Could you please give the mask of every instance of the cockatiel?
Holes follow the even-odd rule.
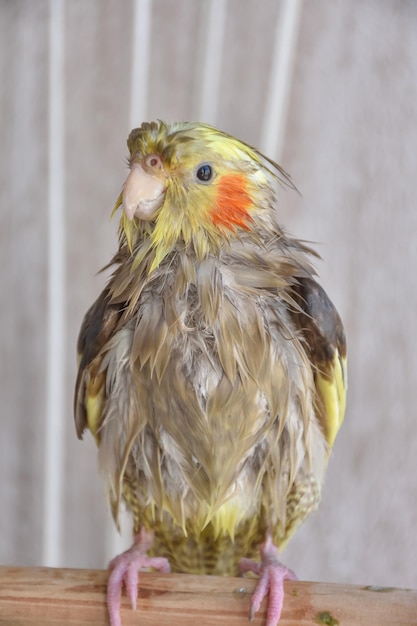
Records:
[[[251,603],[250,618],[269,592],[268,626],[278,624],[283,600],[283,579],[295,577],[278,559],[278,550],[318,503],[329,454],[344,416],[346,384],[346,343],[342,324],[336,309],[315,279],[310,261],[313,250],[285,233],[278,222],[276,194],[280,183],[292,185],[284,171],[254,148],[206,124],[149,122],[132,131],[128,139],[130,172],[113,211],[121,210],[119,249],[110,263],[115,269],[105,289],[84,317],[78,343],[80,359],[75,395],[75,421],[79,438],[88,427],[98,444],[99,464],[107,479],[116,524],[122,501],[133,514],[135,541],[131,549],[112,560],[108,589],[108,607],[112,626],[120,626],[120,596],[123,582],[135,608],[139,569],[149,567],[169,571],[233,576],[250,570],[260,575]],[[260,562],[252,561],[260,551]]]

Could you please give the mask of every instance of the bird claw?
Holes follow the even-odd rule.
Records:
[[[277,626],[280,618],[283,604],[284,594],[283,580],[297,580],[294,572],[281,563],[278,559],[278,550],[269,536],[261,547],[261,560],[259,563],[245,558],[240,561],[240,569],[241,573],[252,572],[259,575],[259,579],[255,590],[252,596],[249,614],[249,620],[253,621],[256,613],[259,609],[261,603],[269,592],[269,597],[266,626]]]
[[[151,544],[151,534],[145,530],[141,530],[135,538],[135,542],[132,547],[113,559],[109,564],[110,574],[107,587],[107,604],[110,621],[110,626],[122,626],[120,617],[121,595],[123,584],[124,583],[133,610],[135,610],[138,592],[138,570],[145,568],[152,568],[165,573],[170,573],[170,566],[168,560],[162,557],[148,557],[146,553]]]

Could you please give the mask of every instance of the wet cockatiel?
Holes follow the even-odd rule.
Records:
[[[112,626],[120,625],[120,594],[123,583],[135,607],[139,568],[200,574],[233,575],[253,570],[260,578],[249,609],[252,618],[265,595],[269,593],[268,626],[274,626],[279,620],[283,598],[283,579],[295,577],[278,559],[278,550],[310,512],[317,508],[328,457],[344,415],[346,382],[346,347],[342,323],[331,301],[315,279],[310,262],[313,252],[303,243],[287,235],[278,223],[277,192],[281,184],[291,184],[287,176],[277,165],[246,144],[206,124],[152,122],[132,131],[128,139],[130,172],[113,211],[121,213],[118,250],[111,262],[114,270],[107,286],[85,316],[78,342],[80,359],[75,398],[75,419],[79,437],[88,427],[98,444],[99,464],[107,479],[115,521],[123,501],[134,517],[135,540],[132,548],[112,561],[108,590],[108,605]]]

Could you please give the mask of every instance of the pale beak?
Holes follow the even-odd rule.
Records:
[[[152,219],[157,211],[163,203],[166,189],[160,179],[145,171],[141,164],[134,162],[124,185],[122,195],[122,205],[127,218],[131,221],[134,217],[148,221]]]

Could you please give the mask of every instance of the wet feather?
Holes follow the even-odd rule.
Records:
[[[330,300],[316,282],[311,260],[315,253],[304,243],[288,236],[277,223],[277,185],[290,179],[277,165],[249,146],[208,126],[195,124],[165,124],[160,122],[143,125],[129,135],[130,163],[142,163],[146,155],[156,154],[163,165],[165,200],[151,221],[121,218],[119,250],[112,260],[113,274],[105,291],[86,315],[79,338],[80,363],[74,404],[78,436],[88,426],[98,441],[100,468],[106,477],[116,522],[122,500],[133,513],[135,530],[142,526],[155,530],[154,554],[168,556],[174,570],[236,575],[239,558],[253,556],[266,531],[282,546],[302,521],[317,506],[330,450],[343,419],[346,387],[345,340],[340,319]],[[201,185],[196,176],[200,162],[212,164],[215,178]],[[122,195],[114,210],[122,209]]]

